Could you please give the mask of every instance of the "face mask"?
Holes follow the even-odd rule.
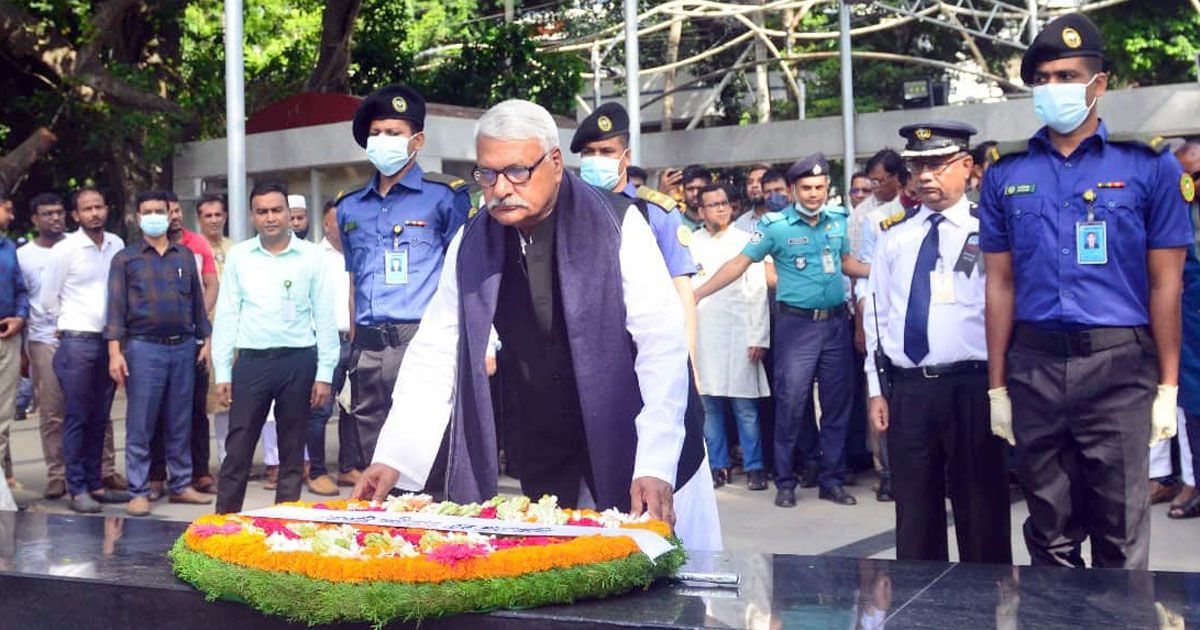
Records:
[[[580,164],[580,176],[585,182],[605,190],[612,190],[620,179],[619,159],[599,156],[583,157]]]
[[[140,228],[145,235],[152,237],[157,237],[161,236],[167,232],[169,225],[169,218],[163,214],[139,215],[139,224]]]
[[[794,206],[797,212],[802,216],[806,218],[812,218],[820,214],[823,208],[818,208],[814,210],[811,210],[799,203],[795,203]]]
[[[368,138],[366,150],[367,157],[383,176],[389,177],[395,174],[405,167],[413,156],[408,150],[410,138],[402,136],[392,136],[380,134]]]
[[[1058,83],[1035,86],[1033,90],[1033,101],[1036,114],[1043,123],[1060,134],[1067,134],[1078,128],[1088,116],[1090,110],[1095,104],[1096,98],[1089,105],[1086,95],[1087,87],[1093,83],[1098,75],[1094,75],[1090,81],[1085,84],[1073,83]]]
[[[772,192],[764,198],[764,203],[769,212],[779,212],[787,208],[789,202],[786,196],[782,193],[776,192]]]

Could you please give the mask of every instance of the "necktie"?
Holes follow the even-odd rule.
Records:
[[[939,234],[938,227],[945,217],[937,213],[929,215],[931,226],[920,247],[913,275],[905,320],[904,337],[904,352],[916,366],[929,353],[928,334],[928,322],[931,297],[931,272],[934,272],[939,253]]]

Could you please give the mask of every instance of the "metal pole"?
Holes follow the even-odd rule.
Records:
[[[842,0],[840,4],[839,20],[840,36],[839,50],[840,54],[844,156],[844,180],[843,196],[849,204],[848,192],[851,186],[856,154],[855,145],[853,77],[852,68],[850,24],[850,7],[847,0]]]
[[[625,20],[625,41],[627,108],[629,120],[631,162],[635,164],[641,159],[640,148],[640,134],[641,130],[640,113],[639,51],[637,33],[637,0],[625,0],[624,4]]]
[[[324,207],[322,188],[322,175],[319,169],[315,168],[310,168],[310,195],[311,199],[308,210],[310,231],[314,235],[312,240],[319,241],[324,235],[323,225]]]
[[[227,176],[228,209],[230,238],[237,242],[249,238],[246,181],[243,40],[243,0],[226,0],[225,5],[225,73],[226,107]]]
[[[602,61],[599,42],[597,41],[593,46],[591,55],[593,76],[593,109],[598,108],[601,104],[601,98],[602,80],[601,76],[602,70]]]
[[[1029,18],[1027,26],[1027,33],[1028,43],[1032,44],[1038,33],[1038,5],[1037,0],[1027,0],[1027,4],[1029,13]]]

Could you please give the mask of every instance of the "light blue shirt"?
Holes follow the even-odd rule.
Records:
[[[259,236],[234,245],[226,255],[220,290],[215,310],[212,355],[216,383],[230,383],[234,349],[258,349],[318,346],[316,381],[330,383],[340,352],[333,285],[327,276],[321,248],[315,244],[292,237],[284,251],[274,255],[263,249]]]

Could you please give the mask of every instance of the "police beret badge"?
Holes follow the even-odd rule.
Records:
[[[1195,200],[1196,194],[1195,182],[1188,173],[1181,174],[1180,185],[1180,189],[1183,197],[1186,202],[1191,203]]]
[[[601,131],[606,133],[612,130],[613,124],[610,118],[606,116],[601,116],[596,120],[597,128]]]
[[[932,130],[927,128],[918,128],[914,133],[915,137],[919,140],[923,141],[928,140],[932,137]]]
[[[1071,49],[1076,49],[1081,47],[1083,42],[1080,33],[1073,28],[1068,27],[1063,29],[1061,36],[1064,44]]]
[[[811,171],[814,176],[819,175],[821,175],[823,170],[820,164],[816,164],[812,167]]]
[[[396,113],[402,114],[406,112],[408,108],[408,103],[402,96],[397,96],[392,99],[391,103],[393,108]]]

